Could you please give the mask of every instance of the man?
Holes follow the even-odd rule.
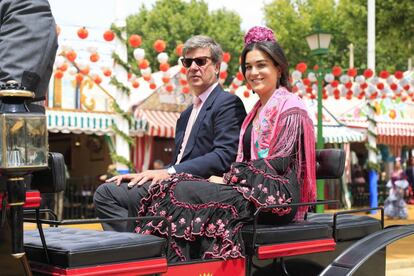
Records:
[[[206,36],[195,36],[186,41],[183,51],[182,65],[187,69],[186,76],[195,101],[181,115],[176,124],[175,149],[171,165],[166,169],[150,170],[135,174],[120,175],[112,178],[98,188],[94,196],[95,207],[99,218],[118,218],[130,216],[136,216],[141,199],[146,196],[150,184],[167,179],[174,173],[188,173],[206,178],[215,175],[220,175],[229,170],[231,163],[235,160],[237,151],[240,127],[246,114],[243,104],[238,97],[224,91],[218,83],[218,76],[222,59],[222,49],[214,40]],[[104,230],[133,231],[133,223],[114,223],[112,224],[103,224]]]
[[[57,48],[57,41],[56,26],[47,0],[39,0],[35,1],[31,0],[0,0],[0,85],[12,80],[23,86],[30,91],[35,92],[35,97],[34,101],[39,101],[44,100],[52,71]],[[30,105],[29,109],[44,111],[43,107],[39,105]]]

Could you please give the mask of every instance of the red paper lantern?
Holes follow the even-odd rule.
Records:
[[[383,83],[379,83],[378,82],[377,87],[379,90],[383,90],[384,88],[384,84]]]
[[[89,66],[85,66],[85,68],[81,69],[80,72],[81,73],[85,75],[89,74],[90,70]]]
[[[139,64],[139,68],[141,69],[145,69],[149,67],[149,63],[147,59],[144,59],[140,61]]]
[[[104,69],[103,72],[104,76],[109,77],[112,75],[112,71],[109,69]]]
[[[245,98],[249,98],[250,96],[250,92],[247,90],[246,89],[243,93],[243,95]]]
[[[104,40],[109,42],[113,40],[115,37],[115,35],[113,31],[112,30],[108,30],[104,32],[103,36]]]
[[[98,61],[100,57],[98,53],[92,53],[90,56],[90,61],[92,62],[96,62]]]
[[[170,78],[168,77],[163,77],[162,80],[163,83],[166,84],[170,82]]]
[[[372,70],[370,69],[366,69],[363,74],[366,79],[367,77],[367,79],[372,77],[374,74]]]
[[[151,79],[151,75],[145,75],[147,76],[143,76],[143,79],[146,81],[150,81]]]
[[[355,77],[357,74],[357,69],[353,68],[349,68],[347,74],[347,75],[351,77]]]
[[[410,89],[410,85],[406,85],[402,88],[407,91]]]
[[[331,82],[331,86],[335,88],[338,86],[339,82],[336,80],[335,80]]]
[[[77,56],[76,52],[72,50],[71,50],[66,53],[66,57],[69,61],[74,62]]]
[[[100,76],[96,76],[95,78],[94,76],[94,82],[99,85],[102,81],[102,78]]]
[[[78,37],[82,39],[86,39],[88,36],[88,32],[86,28],[85,27],[81,27],[83,28],[80,28],[77,32]]]
[[[153,47],[155,50],[155,51],[159,53],[164,51],[166,47],[166,45],[165,41],[161,40],[156,40],[153,45]]]
[[[301,62],[303,63],[298,63],[296,66],[296,70],[297,70],[302,73],[303,73],[307,70],[307,66],[306,63]]]
[[[127,75],[127,79],[130,80],[132,76],[132,73],[128,72]]]
[[[67,63],[63,63],[60,67],[57,68],[63,72],[66,71],[68,67]]]
[[[313,70],[316,71],[320,68],[319,67],[317,64],[313,66]]]
[[[184,94],[188,94],[190,91],[189,87],[188,86],[184,86],[182,89],[182,93]]]
[[[142,42],[142,40],[141,36],[140,36],[136,34],[132,34],[129,38],[129,43],[131,47],[136,48],[140,46]]]
[[[223,55],[223,61],[227,63],[229,63],[229,62],[231,58],[231,57],[230,53],[226,52],[224,52]]]
[[[238,71],[236,74],[236,78],[241,81],[245,80],[244,79],[244,77],[242,73],[242,72]]]
[[[219,78],[224,80],[225,79],[226,79],[228,74],[227,73],[226,71],[223,71],[219,73]]]
[[[176,47],[176,52],[177,56],[180,56],[178,57],[182,56],[183,52],[184,44],[180,43],[182,44],[178,44]]]
[[[172,93],[174,89],[173,85],[170,84],[165,87],[166,91],[171,93],[171,91]]]
[[[361,89],[366,89],[368,86],[368,84],[364,82],[364,84],[363,82],[360,86]]]
[[[384,70],[380,72],[379,76],[384,79],[388,78],[390,74],[389,75],[388,71]]]
[[[342,73],[342,68],[338,66],[334,66],[332,69],[332,74],[336,77],[340,76]]]
[[[185,79],[180,79],[179,81],[180,85],[184,86],[188,84],[187,80]]]
[[[155,90],[157,86],[156,85],[155,83],[150,83],[149,87],[151,90]]]
[[[135,81],[132,81],[132,87],[136,89],[137,88],[138,88],[140,84],[139,83],[137,80],[133,80]]]
[[[180,73],[185,74],[186,74],[187,71],[185,67],[181,67],[180,72]]]
[[[81,73],[77,73],[75,76],[75,79],[77,83],[81,83],[83,80],[83,75]]]
[[[171,66],[167,63],[161,63],[159,67],[160,71],[164,72],[168,71],[168,70],[170,67]]]
[[[63,77],[64,73],[60,70],[56,70],[54,74],[54,77],[58,79],[61,79]]]
[[[308,87],[310,86],[306,87],[306,92],[310,94],[310,92],[311,94],[313,90],[312,87]]]
[[[231,85],[233,89],[237,89],[239,86],[239,85],[233,82]]]
[[[403,72],[399,71],[396,71],[394,74],[395,78],[400,79],[404,78],[403,77]]]
[[[394,83],[393,83],[390,85],[391,90],[395,91],[396,89],[397,91],[398,85]]]
[[[345,82],[345,86],[347,89],[351,89],[352,87],[352,82],[347,82],[346,84]]]
[[[304,78],[303,80],[303,84],[307,86],[308,86],[312,83],[311,82],[308,78]]]

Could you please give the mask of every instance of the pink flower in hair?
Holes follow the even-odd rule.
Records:
[[[276,42],[276,39],[274,34],[272,30],[266,27],[256,26],[250,29],[246,34],[244,38],[244,46],[246,46],[252,43],[266,41]]]

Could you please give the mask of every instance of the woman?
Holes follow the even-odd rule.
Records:
[[[400,158],[398,157],[395,164],[394,170],[391,175],[391,179],[387,183],[386,185],[389,190],[389,194],[387,198],[384,202],[384,214],[388,217],[392,219],[394,218],[399,219],[406,219],[408,216],[408,212],[405,200],[404,199],[405,192],[409,185],[409,183],[406,179],[406,175],[402,169],[401,162]]]
[[[241,58],[242,71],[247,82],[260,99],[246,118],[242,126],[237,159],[223,178],[214,177],[209,180],[198,179],[188,174],[175,175],[169,180],[151,186],[148,197],[142,200],[139,215],[159,215],[167,217],[171,221],[172,235],[171,249],[168,255],[169,261],[217,258],[235,258],[243,256],[240,235],[240,230],[243,225],[252,221],[254,211],[257,207],[273,204],[286,204],[286,208],[271,209],[260,217],[261,223],[274,224],[303,219],[306,208],[297,209],[288,207],[289,203],[315,201],[315,161],[313,124],[300,98],[289,91],[288,72],[288,64],[283,51],[275,40],[273,33],[270,29],[262,27],[254,27],[245,35],[245,46]],[[166,235],[166,231],[162,224],[154,221],[138,222],[136,232]]]

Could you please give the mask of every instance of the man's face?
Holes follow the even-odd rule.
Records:
[[[217,81],[217,73],[219,72],[219,68],[220,64],[213,64],[211,57],[211,53],[209,48],[196,48],[188,51],[184,58],[190,59],[201,58],[206,61],[204,65],[198,65],[194,60],[191,64],[187,69],[187,73],[186,74],[188,83],[194,95],[199,95],[204,92],[207,88]]]

